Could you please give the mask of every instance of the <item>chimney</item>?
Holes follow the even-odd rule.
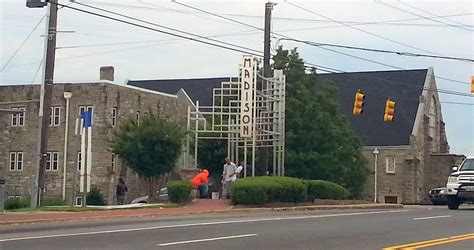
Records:
[[[112,66],[102,66],[104,67],[100,67],[100,80],[105,80],[114,81],[114,67]]]

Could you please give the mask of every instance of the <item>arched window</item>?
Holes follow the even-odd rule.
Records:
[[[438,152],[438,138],[439,140],[437,125],[437,114],[436,101],[434,97],[432,97],[431,100],[429,111],[429,125],[428,123],[429,129],[429,135],[432,139],[431,144],[432,148],[431,152]]]

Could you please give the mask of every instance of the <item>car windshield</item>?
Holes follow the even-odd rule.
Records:
[[[461,167],[460,166],[460,171],[474,171],[474,159],[467,159],[467,161],[466,159]]]

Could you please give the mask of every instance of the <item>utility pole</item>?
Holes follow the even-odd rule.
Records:
[[[49,8],[47,12],[46,21],[45,47],[43,61],[43,75],[41,87],[38,125],[37,166],[34,178],[37,178],[38,187],[32,195],[31,200],[31,207],[34,208],[41,204],[45,183],[45,169],[48,140],[48,134],[52,96],[53,83],[54,73],[55,55],[57,28],[57,12],[58,8],[57,4],[57,0],[48,0],[49,4]],[[27,0],[27,7],[34,8],[40,8],[46,6],[46,2],[38,0]]]
[[[270,50],[271,46],[271,14],[273,9],[273,6],[277,4],[271,2],[267,2],[266,4],[265,2],[264,35],[264,50],[263,69],[264,77],[269,78],[267,77],[272,77],[270,62],[271,56]],[[268,147],[264,147],[263,152],[264,150],[264,157],[265,172],[269,171],[268,170],[269,162],[269,149]],[[273,175],[275,175],[275,171],[273,171]],[[263,82],[265,81],[264,79]]]

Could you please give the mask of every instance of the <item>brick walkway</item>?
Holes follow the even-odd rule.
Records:
[[[197,199],[190,203],[185,207],[173,208],[149,208],[122,210],[91,211],[81,212],[35,212],[31,213],[27,212],[20,212],[16,213],[14,212],[0,213],[0,224],[8,224],[51,221],[84,220],[89,219],[97,219],[116,218],[131,217],[154,216],[160,216],[167,215],[169,216],[196,213],[214,212],[232,209],[230,200],[209,200]]]

